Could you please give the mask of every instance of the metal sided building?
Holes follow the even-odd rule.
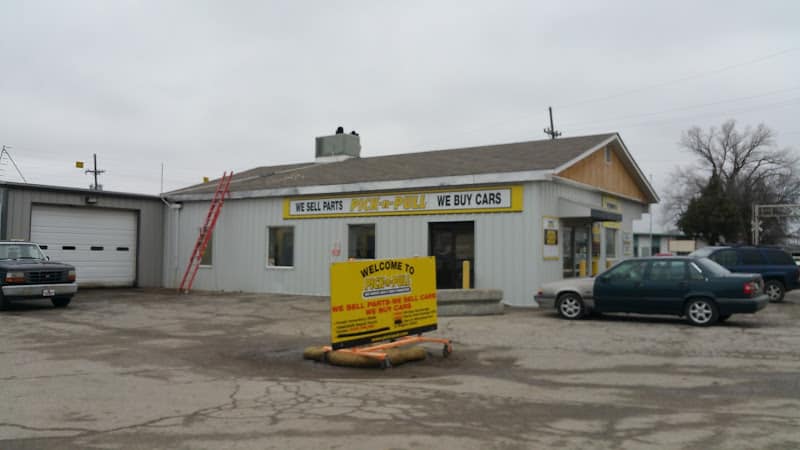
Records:
[[[30,240],[38,243],[52,260],[70,263],[76,267],[77,281],[81,287],[162,287],[162,239],[164,204],[158,196],[154,196],[18,183],[0,182],[0,240]]]
[[[361,158],[359,136],[342,134],[317,138],[315,162],[253,169],[235,175],[193,289],[328,295],[330,263],[352,259],[393,258],[429,255],[436,256],[437,288],[462,288],[463,262],[469,260],[471,287],[503,289],[506,305],[533,305],[533,295],[541,283],[601,270],[619,258],[633,255],[632,222],[659,199],[617,133],[610,134]],[[166,198],[173,206],[165,213],[164,283],[171,288],[179,284],[217,184],[212,182],[167,193]]]

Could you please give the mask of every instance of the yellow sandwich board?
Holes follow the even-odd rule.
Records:
[[[437,305],[435,271],[435,261],[433,257],[419,257],[415,258],[360,261],[334,263],[331,267],[331,347],[335,350],[436,330],[437,326]]]

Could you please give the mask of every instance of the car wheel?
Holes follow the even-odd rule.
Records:
[[[580,319],[585,315],[586,309],[583,300],[577,294],[569,293],[559,297],[557,304],[557,309],[560,316],[565,319],[572,320]]]
[[[10,303],[0,292],[0,311],[4,311],[9,309]]]
[[[768,280],[765,284],[765,293],[768,295],[770,302],[780,302],[783,300],[785,293],[785,289],[783,285],[780,281],[774,280]]]
[[[719,318],[717,306],[710,300],[705,298],[697,298],[689,301],[686,306],[685,315],[690,324],[696,326],[709,326],[717,322]]]
[[[55,297],[51,299],[51,301],[54,306],[54,307],[61,308],[66,307],[71,301],[71,297]]]
[[[727,320],[731,317],[731,314],[723,314],[725,315],[720,315],[718,318],[718,322],[723,322]]]

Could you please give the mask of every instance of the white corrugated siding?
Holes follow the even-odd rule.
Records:
[[[583,203],[601,206],[600,194],[549,182],[525,184],[523,212],[322,219],[283,220],[282,198],[247,199],[226,201],[214,234],[212,267],[200,267],[193,289],[329,295],[329,266],[331,262],[347,260],[347,224],[372,223],[376,225],[376,258],[386,258],[428,255],[428,222],[475,221],[475,288],[502,288],[505,303],[512,305],[532,305],[534,293],[543,282],[559,279],[561,275],[561,261],[544,261],[542,255],[542,215],[557,216],[558,196]],[[171,210],[166,213],[165,228],[164,280],[166,286],[177,287],[208,209],[209,202],[186,202],[181,210]],[[267,226],[294,226],[294,268],[266,268]],[[338,243],[342,253],[337,257],[332,256],[331,250]],[[624,226],[630,231],[630,221],[627,217]]]

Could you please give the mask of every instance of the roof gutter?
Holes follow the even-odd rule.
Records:
[[[366,182],[331,185],[302,186],[246,191],[231,191],[228,197],[232,199],[242,199],[291,196],[340,194],[344,193],[377,191],[402,190],[417,188],[475,185],[486,185],[535,181],[543,181],[549,179],[552,170],[534,170],[528,171],[441,177],[386,181]],[[186,194],[174,194],[165,197],[172,201],[204,201],[213,199],[213,193]]]

